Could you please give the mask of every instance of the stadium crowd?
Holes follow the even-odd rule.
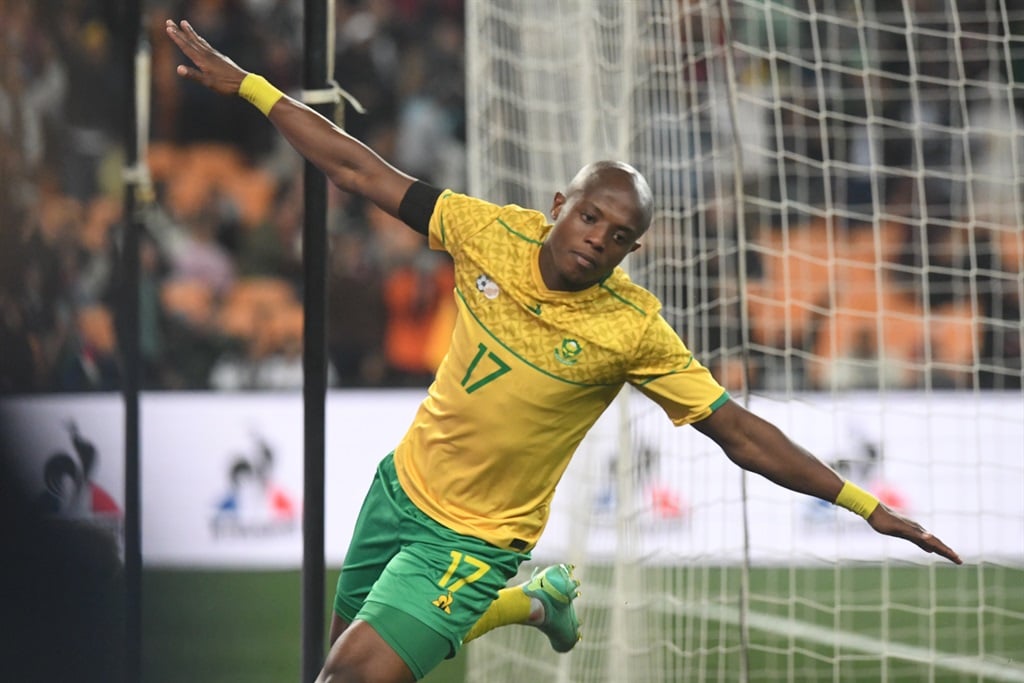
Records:
[[[212,44],[290,93],[301,89],[301,3],[297,0],[150,0],[144,13],[153,66],[148,155],[153,200],[145,203],[141,263],[141,343],[146,389],[283,389],[301,386],[302,162],[258,112],[243,101],[219,97],[174,75],[177,54],[162,34],[163,19],[187,17]],[[124,224],[122,175],[125,98],[123,43],[126,34],[115,4],[98,0],[0,0],[0,314],[0,393],[116,390],[120,381],[117,342],[118,239]],[[336,6],[335,80],[368,110],[344,109],[344,127],[402,169],[441,187],[466,188],[462,0],[339,0]],[[449,260],[427,249],[423,238],[382,212],[333,190],[329,194],[329,352],[331,386],[425,386],[445,349],[453,316]],[[909,269],[927,266],[935,278],[923,291],[934,310],[967,311],[984,324],[968,323],[967,341],[935,360],[1009,369],[980,374],[984,387],[1020,386],[1020,237],[993,230],[982,255],[964,242],[967,232],[950,226],[963,216],[934,216],[920,251],[921,235],[893,224],[894,253]],[[780,318],[774,279],[756,280],[763,289],[752,301],[753,339],[762,346],[784,345],[787,332],[771,326]],[[886,164],[910,164],[912,151],[895,141]],[[797,388],[819,388],[837,380],[808,371]],[[893,121],[916,115],[908,102],[890,98]],[[851,355],[878,341],[853,330]],[[935,382],[941,386],[971,386],[972,378],[949,375]],[[919,374],[892,378],[896,386],[921,386],[926,381]],[[761,276],[783,266],[767,256],[758,260]],[[799,344],[836,348],[810,332]],[[781,143],[802,146],[815,135],[796,136]],[[815,122],[793,120],[785,128],[791,133]],[[911,198],[894,192],[887,199],[892,205]],[[797,155],[813,159],[816,151],[800,148]],[[937,97],[925,104],[942,109],[944,99]],[[967,283],[961,272],[985,274]],[[925,151],[941,155],[941,144]],[[924,112],[942,118],[950,111]]]
[[[301,385],[301,242],[302,222],[301,161],[248,104],[215,96],[174,76],[177,57],[162,31],[164,17],[186,17],[216,45],[293,93],[301,87],[301,3],[294,0],[187,0],[146,4],[146,23],[152,57],[151,141],[147,156],[153,181],[153,201],[146,203],[141,258],[141,343],[147,389],[228,389],[293,388]],[[4,392],[115,390],[120,384],[116,336],[117,241],[123,225],[121,168],[126,86],[123,81],[123,31],[115,4],[96,0],[1,0],[0,5],[0,77],[0,134],[3,283],[0,287],[0,389]],[[335,79],[373,115],[361,116],[348,107],[345,127],[403,168],[440,185],[464,187],[462,2],[338,2]],[[384,214],[333,191],[329,197],[330,283],[329,349],[332,383],[348,386],[425,385],[443,350],[452,276],[448,261],[425,248],[422,238]]]

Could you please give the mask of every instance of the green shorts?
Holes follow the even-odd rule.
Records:
[[[392,453],[381,461],[360,512],[338,581],[334,610],[340,618],[350,623],[357,619],[368,622],[402,658],[418,680],[461,647],[462,640],[530,555],[497,547],[479,539],[457,533],[429,518],[410,501],[398,483]]]

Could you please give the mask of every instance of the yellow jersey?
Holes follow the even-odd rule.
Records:
[[[551,226],[542,213],[513,205],[501,206],[447,190],[438,198],[429,222],[430,247],[447,251],[455,261],[455,295],[458,311],[450,348],[394,457],[399,482],[411,500],[429,516],[457,532],[481,538],[499,547],[527,551],[535,545],[545,527],[556,486],[582,439],[627,381],[657,402],[678,426],[705,418],[728,399],[728,393],[694,357],[660,314],[658,298],[633,282],[620,267],[600,283],[579,292],[552,291],[545,286],[540,273],[539,250]]]

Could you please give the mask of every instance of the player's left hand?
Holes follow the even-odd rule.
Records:
[[[182,20],[179,25],[172,20],[167,20],[165,27],[167,34],[183,53],[196,66],[179,65],[176,70],[178,75],[201,84],[223,95],[235,95],[247,73],[228,57],[215,49],[202,37],[194,29],[189,22]]]
[[[957,564],[962,564],[962,560],[957,553],[950,548],[938,538],[926,530],[919,524],[895,512],[881,502],[867,519],[872,528],[879,533],[905,539],[915,544],[928,553],[936,553]]]

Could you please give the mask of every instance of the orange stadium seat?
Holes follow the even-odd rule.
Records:
[[[896,262],[904,228],[898,224],[889,222],[873,226],[868,225],[860,226],[844,232],[836,242],[836,280],[841,290],[874,291],[884,281],[885,267]]]
[[[998,247],[1001,267],[1009,273],[1021,273],[1024,269],[1024,228],[1002,230],[998,234]]]
[[[221,187],[225,194],[232,198],[239,209],[241,221],[244,227],[253,228],[265,221],[269,215],[277,188],[276,184],[271,174],[261,169],[253,168],[246,169],[220,179]]]
[[[966,302],[955,302],[932,310],[929,322],[929,328],[933,360],[946,365],[955,366],[949,369],[955,372],[955,367],[963,367],[967,373],[974,363],[975,355],[979,350],[980,338],[978,322],[970,304]]]
[[[885,223],[838,231],[830,229],[826,218],[784,231],[764,229],[754,242],[763,266],[763,279],[748,283],[747,292],[752,338],[759,343],[780,347],[786,346],[787,331],[790,345],[800,346],[810,341],[817,318],[829,316],[838,298],[855,294],[873,297],[880,284],[887,289],[892,285],[878,276],[879,270],[896,259],[903,229],[896,223]]]
[[[255,227],[265,220],[269,214],[277,187],[271,174],[248,163],[239,151],[227,145],[212,143],[203,143],[180,148],[165,144],[153,145],[148,156],[151,173],[155,179],[166,182],[168,203],[176,217],[193,215],[220,193],[228,197],[237,205],[242,224],[246,227]]]
[[[149,145],[147,152],[147,163],[151,178],[155,181],[164,181],[180,170],[184,153],[181,147],[167,142],[154,142]]]
[[[788,331],[792,345],[799,345],[808,338],[811,322],[815,314],[824,312],[828,305],[834,274],[830,259],[826,228],[822,221],[782,231],[767,229],[755,241],[755,249],[759,252],[763,270],[763,279],[748,283],[748,309],[754,341],[774,346],[785,346]]]
[[[814,358],[810,365],[810,376],[815,386],[821,388],[829,386],[829,375],[834,364],[841,359],[857,358],[869,361],[884,357],[889,368],[900,368],[896,382],[901,386],[915,386],[918,380],[914,374],[915,368],[922,360],[926,330],[921,311],[910,298],[891,291],[883,291],[879,293],[867,291],[847,291],[838,299],[835,311],[823,321],[819,329],[813,351]]]

